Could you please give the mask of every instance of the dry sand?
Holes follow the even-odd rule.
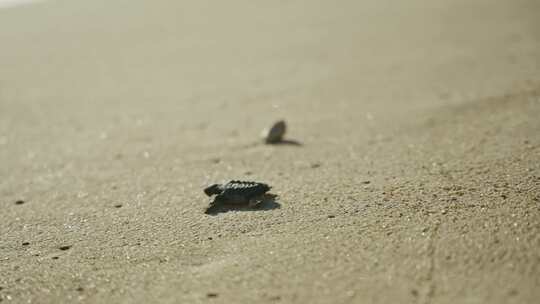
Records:
[[[536,0],[377,1],[119,1],[53,1],[0,10],[0,301],[11,303],[539,303],[540,284],[540,2]],[[213,216],[202,213],[209,200],[201,190],[207,184],[235,178],[263,181],[271,184],[279,206],[268,206],[259,211],[232,211]],[[259,131],[281,117],[289,122],[288,138],[304,145],[258,145]]]

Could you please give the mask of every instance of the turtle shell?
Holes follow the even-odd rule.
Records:
[[[270,187],[266,184],[262,183],[245,181],[234,180],[224,184],[221,188],[222,192],[219,194],[225,198],[233,198],[242,197],[248,200],[262,195],[269,191]]]

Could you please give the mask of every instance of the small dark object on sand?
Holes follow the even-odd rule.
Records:
[[[262,201],[261,198],[272,188],[266,184],[262,183],[246,181],[233,180],[224,184],[214,184],[204,189],[205,194],[210,197],[216,195],[215,199],[210,204],[205,213],[209,213],[214,206],[221,205],[241,205],[256,206]]]
[[[17,205],[21,205],[25,203],[26,202],[22,200],[19,200],[15,201],[16,206]]]
[[[298,141],[290,139],[285,139],[284,137],[287,130],[287,125],[284,119],[276,122],[269,128],[263,130],[261,135],[264,140],[264,143],[270,145],[283,145],[298,146],[302,146],[302,143]]]
[[[278,143],[282,141],[287,128],[285,121],[281,120],[272,125],[271,128],[263,130],[262,136],[264,137],[265,143],[269,144]]]

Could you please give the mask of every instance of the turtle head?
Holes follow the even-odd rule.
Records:
[[[217,195],[215,194],[219,194],[223,191],[220,188],[220,184],[214,184],[204,189],[204,193],[208,196]]]

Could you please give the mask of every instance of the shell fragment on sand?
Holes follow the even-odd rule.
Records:
[[[263,130],[262,135],[264,139],[265,143],[271,144],[272,143],[277,143],[282,141],[287,129],[286,122],[283,120],[281,120],[275,123],[268,129]]]

